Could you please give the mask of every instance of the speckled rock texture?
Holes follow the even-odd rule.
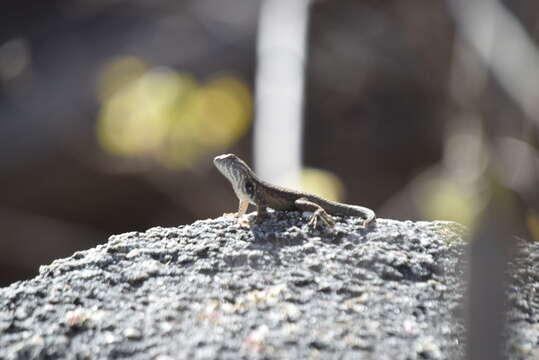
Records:
[[[107,243],[44,266],[36,278],[0,289],[0,359],[393,359],[459,359],[464,353],[465,332],[462,320],[464,229],[457,224],[446,222],[404,222],[380,219],[370,229],[360,229],[358,219],[339,218],[333,231],[309,229],[305,214],[273,212],[264,223],[243,228],[231,218],[222,217],[175,228],[158,228],[112,236]],[[523,243],[513,269],[513,283],[510,290],[511,358],[524,359],[537,353],[539,346],[538,245]]]

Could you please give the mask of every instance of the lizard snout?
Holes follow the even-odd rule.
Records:
[[[217,156],[213,159],[213,162],[217,169],[219,169],[223,174],[227,175],[227,173],[229,173],[231,166],[235,161],[236,157],[234,154],[225,154]]]
[[[226,161],[230,161],[236,158],[237,157],[233,154],[221,154],[223,155],[216,156],[213,161],[215,164]]]

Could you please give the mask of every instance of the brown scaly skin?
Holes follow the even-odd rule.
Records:
[[[316,227],[319,221],[330,227],[334,225],[334,219],[328,214],[340,216],[356,216],[364,218],[363,227],[367,227],[376,217],[375,213],[370,209],[360,206],[344,204],[327,200],[312,194],[288,189],[270,184],[259,179],[246,163],[234,154],[224,154],[214,158],[214,163],[217,168],[230,182],[240,202],[237,216],[241,217],[247,209],[249,203],[257,205],[257,222],[263,221],[267,207],[277,210],[300,210],[314,212],[308,224]]]

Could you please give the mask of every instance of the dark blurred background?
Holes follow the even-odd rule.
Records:
[[[0,6],[0,286],[36,275],[40,265],[107,241],[108,235],[160,226],[175,226],[237,210],[237,201],[228,183],[210,164],[215,155],[232,152],[252,163],[257,36],[261,3],[253,0],[130,0],[92,0],[20,1],[4,0]],[[495,188],[507,191],[520,222],[514,231],[533,240],[539,238],[539,221],[537,215],[537,117],[534,107],[526,108],[517,100],[526,96],[506,85],[496,72],[466,38],[463,12],[441,1],[373,1],[341,0],[312,2],[309,13],[303,136],[304,187],[336,199],[377,209],[379,217],[419,220],[457,220],[472,227]],[[500,2],[522,29],[517,35],[534,44],[539,34],[539,3],[524,0]],[[539,68],[532,68],[525,77],[536,80]]]

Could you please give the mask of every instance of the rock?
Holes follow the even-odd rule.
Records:
[[[44,266],[36,278],[0,289],[0,359],[54,359],[73,358],[96,359],[202,359],[297,358],[448,359],[463,358],[466,332],[462,320],[463,280],[464,227],[446,222],[404,222],[380,219],[370,229],[360,229],[360,219],[339,219],[333,231],[309,229],[301,213],[271,212],[267,221],[249,228],[239,227],[232,218],[210,219],[175,228],[158,228],[112,236],[107,243]],[[511,337],[508,349],[510,358],[518,359],[539,353],[538,244],[521,243],[519,256],[512,266],[513,279],[509,293]]]

